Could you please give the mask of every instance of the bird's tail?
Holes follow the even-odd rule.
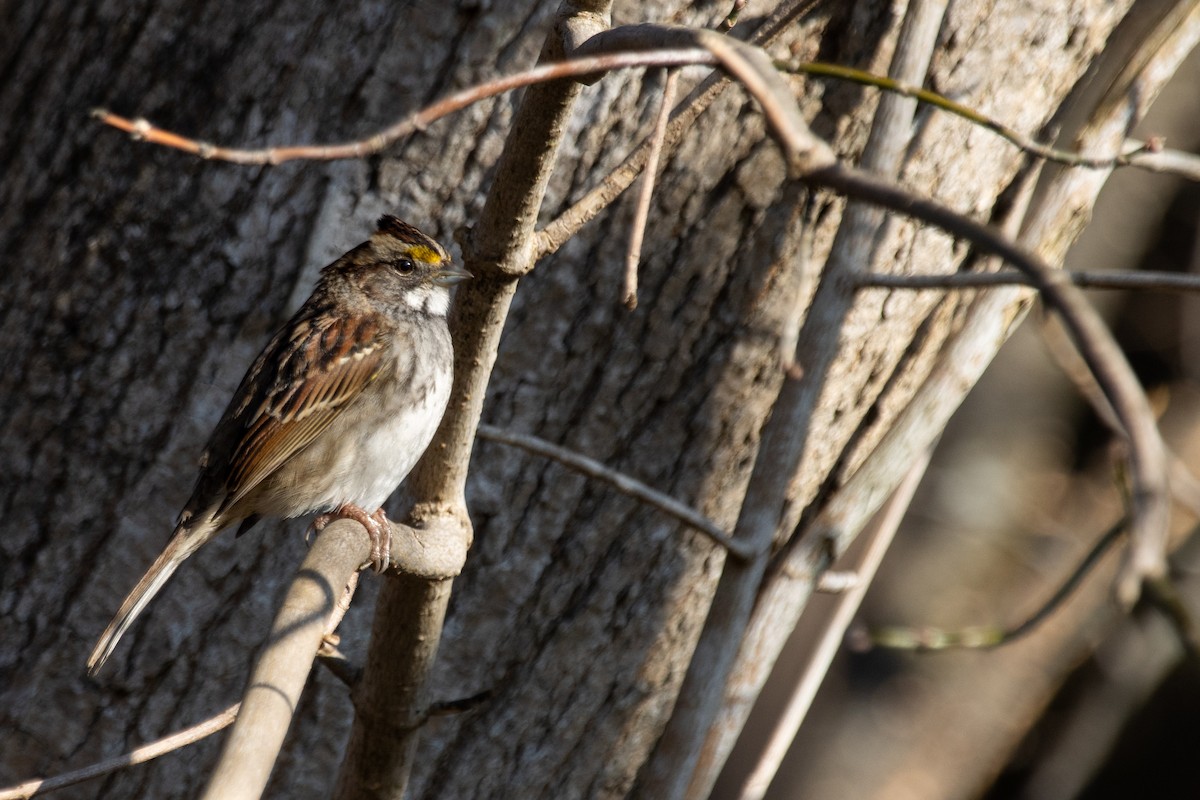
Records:
[[[179,565],[218,531],[211,523],[203,524],[188,529],[181,524],[174,532],[167,546],[150,567],[124,601],[117,613],[101,635],[87,662],[88,674],[95,675],[115,648],[120,638],[153,597],[159,592]]]

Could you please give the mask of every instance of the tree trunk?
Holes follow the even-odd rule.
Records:
[[[366,4],[337,14],[303,2],[9,3],[1,13],[0,148],[7,178],[0,184],[0,248],[6,267],[0,290],[0,460],[3,531],[0,548],[0,773],[5,783],[82,765],[202,719],[236,700],[285,581],[301,556],[303,522],[267,522],[241,540],[226,534],[185,565],[94,681],[83,677],[85,655],[114,609],[163,544],[191,484],[202,444],[253,355],[311,288],[315,270],[367,236],[379,212],[397,213],[447,243],[477,215],[515,103],[513,95],[480,103],[364,162],[247,167],[213,163],[131,141],[87,119],[96,105],[217,143],[247,146],[361,138],[435,97],[534,62],[555,9],[548,3]],[[560,443],[627,471],[732,528],[764,423],[780,386],[779,333],[803,294],[800,261],[816,270],[829,250],[844,201],[791,183],[757,109],[740,90],[727,91],[666,163],[651,210],[637,311],[621,306],[620,276],[633,204],[623,199],[520,284],[489,390],[485,420]],[[428,724],[414,772],[413,797],[620,797],[630,791],[670,713],[724,560],[711,541],[557,465],[489,443],[477,445],[467,499],[476,533],[465,573],[455,583],[433,696],[447,701],[492,689],[486,706]],[[828,373],[784,522],[787,531],[811,516],[865,460],[930,371],[971,300],[953,294],[861,292],[843,327],[841,352]],[[1041,131],[1080,83],[1131,4],[1126,0],[953,3],[928,84],[1025,132]],[[990,133],[937,113],[923,115],[901,177],[906,186],[984,220],[998,213],[997,199],[1018,180],[1019,155]],[[547,220],[603,177],[652,126],[663,78],[626,71],[585,90],[547,197]],[[352,711],[344,686],[315,672],[268,793],[277,797],[321,797],[331,792]],[[899,24],[898,4],[869,1],[831,6],[787,30],[771,53],[886,72]],[[816,131],[852,162],[864,145],[877,93],[842,83],[795,79],[799,103]],[[217,745],[212,741],[60,796],[189,797],[202,785]],[[966,253],[944,234],[898,219],[879,242],[875,269],[899,272],[951,271]],[[731,4],[657,2],[618,5],[613,22],[669,21],[712,28]],[[377,579],[368,578],[342,628],[344,650],[361,661]],[[762,9],[752,2],[734,34],[752,30]],[[813,233],[813,253],[802,259],[801,231]]]

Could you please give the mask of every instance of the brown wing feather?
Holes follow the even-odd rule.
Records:
[[[312,442],[363,389],[378,375],[386,348],[382,327],[376,319],[350,321],[331,315],[316,315],[287,341],[275,340],[256,363],[231,407],[231,418],[223,421],[242,429],[230,458],[221,511],[233,506],[291,457]],[[270,381],[270,388],[261,385]]]

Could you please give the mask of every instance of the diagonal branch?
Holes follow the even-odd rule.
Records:
[[[138,747],[127,753],[75,770],[51,777],[35,779],[0,790],[0,800],[24,800],[99,777],[122,769],[141,764],[199,741],[228,727],[237,717],[241,703],[236,703],[217,714],[199,723],[147,744]]]
[[[913,464],[863,536],[868,541],[855,569],[858,579],[857,584],[840,596],[806,663],[802,666],[782,714],[775,724],[765,748],[741,790],[740,800],[762,800],[780,767],[843,640],[900,526],[928,466],[932,451],[930,447]]]
[[[381,152],[405,137],[423,130],[436,121],[482,100],[519,88],[569,78],[579,78],[596,73],[636,67],[666,67],[715,63],[714,57],[700,48],[628,53],[616,52],[546,64],[481,83],[455,93],[407,116],[365,139],[325,145],[294,145],[249,149],[226,147],[194,139],[156,126],[145,118],[129,119],[103,109],[94,109],[90,114],[100,122],[130,134],[134,139],[178,150],[206,159],[246,165],[275,165],[294,160],[326,161],[364,158]]]
[[[211,800],[253,800],[261,796],[275,762],[331,615],[346,584],[369,556],[369,541],[361,527],[349,520],[337,520],[319,534],[296,575],[274,621],[267,644],[250,677],[240,713],[203,796]]]
[[[554,460],[586,476],[603,481],[619,491],[654,507],[702,533],[728,550],[733,557],[744,560],[752,556],[743,543],[732,539],[724,530],[692,508],[623,473],[616,471],[593,459],[555,445],[537,437],[510,432],[487,424],[479,424],[478,435],[482,438],[510,445]]]

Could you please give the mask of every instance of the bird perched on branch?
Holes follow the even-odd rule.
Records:
[[[111,654],[121,636],[183,560],[225,528],[239,522],[239,535],[264,516],[294,517],[320,511],[314,525],[318,530],[334,518],[349,517],[362,523],[372,539],[372,564],[380,571],[388,564],[390,528],[381,506],[416,463],[432,439],[448,401],[452,380],[452,347],[446,320],[452,285],[471,276],[453,266],[445,250],[432,239],[394,216],[383,216],[371,238],[323,269],[312,295],[266,346],[243,378],[204,450],[194,491],[179,516],[168,545],[130,593],[98,641],[87,663],[93,675]]]

